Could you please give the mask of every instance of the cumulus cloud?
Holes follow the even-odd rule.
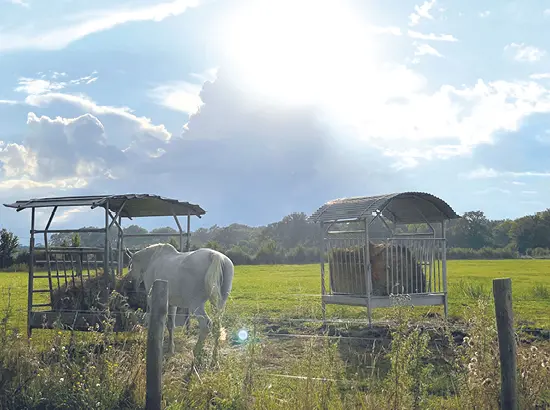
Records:
[[[418,24],[422,18],[432,20],[434,19],[430,12],[434,6],[437,0],[428,0],[421,4],[414,7],[415,12],[411,13],[409,17],[409,25],[414,26]]]
[[[515,43],[515,42],[505,46],[505,51],[508,51],[512,53],[515,60],[521,62],[535,62],[540,60],[546,55],[546,51],[534,46],[526,45],[523,43]]]
[[[199,0],[174,0],[168,2],[144,6],[137,6],[129,3],[125,6],[108,8],[70,16],[64,15],[59,16],[58,20],[49,21],[47,26],[41,21],[37,24],[31,24],[21,25],[16,28],[7,30],[0,30],[0,51],[9,51],[23,49],[57,50],[64,48],[73,42],[94,33],[107,30],[124,23],[142,21],[161,21],[169,17],[184,13],[188,8],[195,7],[199,4]]]
[[[102,123],[108,124],[108,133],[113,144],[126,151],[138,155],[156,155],[166,142],[172,137],[164,125],[154,125],[149,118],[136,116],[130,108],[99,105],[87,97],[79,95],[72,95],[60,93],[47,93],[38,95],[30,95],[25,100],[27,104],[37,107],[44,107],[57,104],[62,105],[67,104],[101,119]]]
[[[31,111],[28,116],[27,124],[29,130],[25,145],[34,155],[36,165],[35,172],[31,175],[38,180],[47,181],[58,178],[65,178],[77,176],[83,178],[96,176],[107,170],[113,165],[123,160],[119,150],[108,143],[103,125],[97,118],[90,114],[86,114],[70,119],[58,117],[54,119],[44,116],[39,117]]]

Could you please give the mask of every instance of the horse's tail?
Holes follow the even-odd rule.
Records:
[[[224,273],[226,269],[227,265],[224,255],[217,252],[211,252],[211,263],[206,273],[205,280],[206,289],[209,293],[209,299],[214,308],[218,309],[223,309],[230,290],[232,276],[227,280]]]

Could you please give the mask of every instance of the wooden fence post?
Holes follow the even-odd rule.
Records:
[[[493,279],[493,292],[494,298],[499,347],[501,370],[501,408],[504,410],[517,410],[517,390],[516,373],[517,369],[516,352],[516,343],[513,322],[512,295],[511,282],[511,278]]]
[[[162,384],[163,346],[164,336],[164,332],[168,310],[168,282],[164,280],[155,280],[151,290],[152,298],[148,333],[146,359],[146,410],[161,410]]]

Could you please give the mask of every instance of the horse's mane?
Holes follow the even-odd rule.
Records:
[[[165,250],[169,250],[175,253],[179,251],[172,245],[168,243],[159,243],[150,245],[142,249],[145,250],[155,250],[156,252],[160,252]]]

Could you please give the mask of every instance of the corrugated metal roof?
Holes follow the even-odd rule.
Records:
[[[189,215],[201,217],[207,212],[198,205],[150,194],[125,194],[121,195],[76,196],[41,198],[18,201],[12,204],[3,204],[7,207],[14,208],[18,211],[29,208],[60,207],[67,207],[90,206],[92,209],[98,207],[105,207],[107,203],[110,210],[116,214],[124,204],[120,216],[129,218],[155,216],[172,216],[174,213],[179,216],[184,215]]]
[[[309,217],[313,222],[325,222],[345,219],[370,218],[373,212],[380,209],[384,217],[396,223],[411,223],[440,222],[444,220],[459,218],[458,214],[443,200],[431,194],[420,192],[403,192],[376,196],[345,198],[337,199],[326,203]]]

